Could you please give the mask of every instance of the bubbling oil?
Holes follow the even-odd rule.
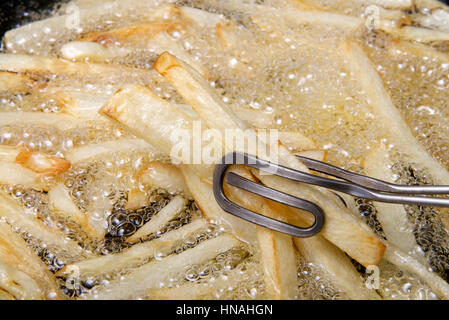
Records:
[[[222,9],[218,1],[176,1],[177,6],[191,6],[224,16],[236,41],[224,48],[216,31],[190,24],[182,34],[169,34],[195,61],[206,68],[211,85],[227,104],[274,114],[275,121],[269,127],[289,131],[299,131],[315,139],[321,148],[328,151],[327,162],[362,174],[362,163],[373,143],[389,141],[388,130],[376,116],[358,81],[351,73],[343,57],[328,52],[338,52],[340,43],[348,36],[347,30],[332,26],[282,22],[279,17],[254,15],[244,10]],[[68,188],[71,198],[82,211],[91,216],[107,230],[104,240],[90,239],[76,223],[48,208],[47,194],[34,190],[5,186],[7,192],[25,207],[36,211],[44,222],[59,229],[89,252],[98,255],[117,254],[131,246],[124,241],[146,223],[175,196],[160,188],[141,185],[135,177],[150,161],[169,161],[142,152],[109,154],[99,159],[75,164],[54,183],[61,182]],[[411,54],[392,56],[385,51],[392,40],[371,30],[361,37],[369,51],[369,55],[382,75],[395,103],[417,138],[437,160],[447,166],[447,100],[447,66],[440,61]],[[176,276],[160,283],[161,288],[175,288],[192,282],[211,293],[205,298],[222,299],[265,299],[264,274],[259,248],[247,245],[221,254],[203,265],[187,266]],[[22,111],[63,113],[64,105],[52,96],[51,88],[68,88],[76,91],[109,96],[125,82],[148,86],[160,97],[172,103],[186,103],[164,79],[153,72],[99,80],[94,77],[32,74],[33,85],[20,92],[0,92],[0,111]],[[74,148],[130,136],[111,123],[87,121],[83,125],[67,130],[37,125],[0,127],[0,145],[14,145],[22,143],[36,150],[61,157]],[[433,270],[448,280],[447,232],[438,219],[438,211],[406,206],[407,215],[414,225],[414,234]],[[432,299],[437,298],[420,279],[383,261],[381,265],[381,288],[377,291],[382,297],[390,299]],[[298,299],[346,299],[347,295],[334,286],[325,271],[298,255]],[[24,53],[60,57],[60,46],[79,37],[74,31],[61,33],[53,31],[46,36],[14,46],[8,53]],[[84,22],[83,33],[109,30],[147,22],[147,14],[132,9],[122,13],[105,13],[100,19]],[[70,257],[20,230],[16,230],[29,242],[51,271],[56,272],[65,265],[80,258]],[[68,289],[64,278],[59,279],[61,287],[68,296],[76,298],[128,275],[138,266],[99,276],[92,276],[82,283],[79,290]],[[210,224],[207,229],[187,239],[180,239],[174,246],[161,249],[154,259],[178,254],[222,233],[224,227]],[[152,51],[136,49],[126,56],[112,59],[107,63],[152,70],[152,65],[157,56]],[[200,213],[194,202],[190,201],[187,208],[160,230],[140,241],[151,241],[198,218]],[[404,165],[404,156],[399,158],[394,168],[401,184],[432,183],[418,165]],[[361,199],[354,199],[360,216],[380,237],[385,238],[372,203]],[[134,210],[126,210],[128,190],[137,188],[147,194],[145,206]],[[359,16],[365,8],[360,6],[337,5],[332,1],[313,1],[316,5],[336,9],[342,13]],[[245,3],[267,4],[285,9],[286,5],[276,0],[249,1]],[[217,278],[238,277],[236,285],[216,285]],[[146,298],[146,293],[142,292],[133,298]],[[67,7],[63,6],[56,13],[63,13]],[[363,267],[358,270],[365,276]],[[425,87],[425,95],[419,92]]]

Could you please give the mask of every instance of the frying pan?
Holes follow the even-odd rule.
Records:
[[[51,10],[59,3],[67,2],[70,0],[1,0],[0,9],[0,38],[2,38],[5,32],[13,28],[34,20],[37,18],[31,13],[39,13],[41,18],[50,15]],[[442,0],[442,1],[449,5],[449,0]]]

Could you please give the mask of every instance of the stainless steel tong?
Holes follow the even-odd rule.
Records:
[[[418,196],[423,194],[428,195],[449,194],[449,186],[424,185],[412,186],[394,184],[348,171],[332,165],[316,160],[300,156],[297,156],[310,170],[338,178],[343,180],[337,180],[303,172],[263,160],[251,155],[234,152],[223,157],[222,163],[217,165],[214,173],[213,184],[214,195],[217,202],[224,211],[261,226],[296,237],[310,237],[320,232],[324,223],[324,212],[318,205],[309,201],[296,197],[249,180],[232,172],[227,172],[229,167],[235,164],[243,164],[256,169],[285,178],[329,189],[365,199],[382,202],[426,206],[449,207],[449,198]],[[267,217],[243,207],[231,201],[225,194],[223,188],[223,182],[271,200],[309,212],[314,216],[315,220],[312,226],[304,228]]]

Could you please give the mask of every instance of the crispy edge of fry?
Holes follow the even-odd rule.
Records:
[[[396,246],[405,252],[413,252],[414,257],[421,261],[425,261],[421,251],[417,250],[418,246],[412,231],[413,229],[407,217],[404,207],[401,205],[375,202],[374,205],[377,209],[377,217],[382,226],[382,228],[388,241]],[[385,145],[381,144],[380,145],[373,147],[367,155],[363,164],[366,174],[372,177],[386,181],[391,183],[395,182],[393,178],[394,175],[390,168],[392,164]]]
[[[25,273],[35,280],[38,284],[46,299],[61,299],[63,298],[55,279],[43,263],[34,252],[19,235],[12,230],[12,227],[0,219],[0,260]]]
[[[89,225],[88,216],[82,212],[75,204],[70,196],[69,191],[64,185],[60,183],[55,186],[49,190],[48,194],[49,198],[49,204],[54,211],[61,213],[68,217],[81,226],[84,231],[91,237],[96,239],[100,239],[103,235],[98,234],[95,229],[94,229]]]
[[[257,234],[259,249],[261,253],[261,260],[264,270],[265,287],[266,293],[269,299],[293,299],[297,293],[297,279],[296,256],[294,250],[292,239],[290,236],[261,227],[257,227]],[[279,213],[270,206],[268,201],[253,194],[224,183],[224,190],[228,197],[234,202],[248,209],[274,219],[285,220]],[[228,170],[255,182],[258,180],[243,166],[234,166]]]
[[[152,161],[142,170],[138,174],[138,178],[141,183],[153,186],[157,186],[162,188],[166,190],[170,193],[175,194],[181,193],[183,195],[187,198],[191,198],[192,197],[186,183],[184,176],[179,168],[171,164],[165,163],[158,161]]]
[[[17,203],[15,201],[4,195],[0,195],[0,217],[4,217],[12,226],[17,227],[30,234],[47,244],[63,250],[70,254],[73,257],[85,255],[85,253],[73,240],[67,239],[62,232],[46,225],[36,217],[35,213],[28,212]]]
[[[161,260],[151,262],[131,272],[125,279],[111,281],[109,285],[93,289],[87,294],[80,299],[98,299],[102,300],[117,299],[124,299],[132,297],[137,294],[145,294],[146,291],[157,286],[158,283],[178,274],[182,272],[186,266],[201,264],[216,257],[220,253],[225,252],[240,245],[240,241],[230,234],[223,234],[215,238],[202,242],[195,247],[174,255],[171,255]]]
[[[307,199],[311,199],[322,207],[326,213],[326,220],[323,230],[324,236],[334,243],[358,261],[364,265],[378,265],[386,247],[368,227],[354,217],[336,201],[336,197],[329,192],[283,179],[275,176],[256,173],[252,170],[258,179],[268,186]],[[222,103],[203,78],[190,67],[169,53],[164,53],[155,61],[155,69],[165,77],[191,105],[209,127],[222,131],[226,129],[245,129],[245,124],[238,119],[227,106]],[[278,149],[278,159],[280,163],[308,173],[307,168],[279,142]]]
[[[121,139],[94,144],[82,146],[72,149],[65,154],[65,158],[74,164],[98,158],[105,155],[119,152],[123,152],[148,151],[150,155],[156,155],[157,151],[149,144],[143,140],[137,139],[133,139],[121,138]]]
[[[155,215],[135,233],[133,235],[126,239],[126,242],[133,243],[146,236],[158,231],[170,221],[186,208],[187,200],[183,197],[178,195],[173,198],[170,202]]]
[[[398,109],[396,108],[384,86],[383,81],[372,63],[359,45],[353,41],[347,40],[344,45],[344,51],[348,59],[350,68],[356,78],[360,80],[360,83],[371,103],[371,105],[376,113],[388,126],[390,133],[390,138],[394,140],[401,150],[418,163],[423,164],[433,177],[440,183],[445,184],[449,184],[449,173],[440,163],[430,156],[424,147],[418,143],[407,124],[402,117]]]
[[[181,240],[194,234],[207,227],[208,223],[203,219],[195,219],[195,220],[188,224],[170,232],[163,234],[160,238],[135,245],[116,254],[100,256],[80,261],[66,266],[59,271],[56,276],[66,276],[74,267],[79,273],[80,279],[84,280],[90,277],[107,274],[110,272],[119,271],[124,268],[137,266],[143,263],[148,259],[153,259],[161,248],[168,248],[171,250],[174,244]]]

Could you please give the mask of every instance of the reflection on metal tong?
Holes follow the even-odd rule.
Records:
[[[285,178],[296,181],[330,189],[357,197],[375,201],[392,203],[442,207],[449,207],[449,198],[444,198],[416,196],[420,194],[432,195],[443,194],[449,194],[449,186],[441,186],[429,185],[417,186],[397,185],[348,171],[320,161],[308,158],[297,156],[309,169],[318,172],[341,179],[337,180],[299,171],[263,160],[251,155],[234,152],[224,157],[221,164],[217,165],[214,173],[213,186],[215,199],[224,211],[261,226],[296,237],[310,237],[320,232],[324,223],[324,212],[319,206],[311,202],[279,191],[249,180],[232,172],[227,172],[228,168],[237,162],[256,169]],[[225,194],[223,188],[224,182],[247,191],[286,205],[310,212],[315,218],[313,225],[306,228],[300,227],[274,219],[265,216],[247,209],[231,201]],[[228,159],[232,159],[231,164]]]

